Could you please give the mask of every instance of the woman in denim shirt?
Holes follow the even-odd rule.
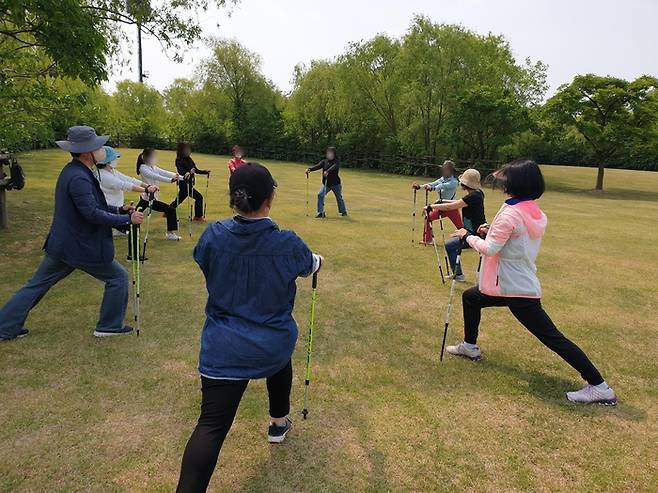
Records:
[[[292,383],[291,359],[298,333],[292,313],[296,294],[296,278],[310,276],[321,267],[322,261],[293,231],[283,231],[268,217],[272,205],[276,183],[267,168],[256,163],[247,163],[236,170],[230,177],[230,204],[236,213],[234,218],[208,225],[194,250],[194,257],[204,274],[208,293],[205,321],[202,334],[199,367],[202,389],[201,416],[184,452],[178,492],[194,492],[205,491],[214,470],[221,447],[234,419],[238,406],[250,379],[266,378],[270,405],[269,443],[281,443],[293,424],[288,417],[290,406],[289,400]]]

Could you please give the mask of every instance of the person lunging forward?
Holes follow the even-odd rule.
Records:
[[[200,417],[184,451],[177,493],[205,492],[216,465],[222,445],[231,427],[244,392],[252,379],[266,379],[270,414],[267,436],[270,443],[282,443],[293,425],[289,418],[292,375],[291,359],[299,331],[292,314],[296,293],[296,278],[310,275],[320,269],[322,258],[312,252],[293,231],[281,231],[269,216],[274,198],[276,184],[268,169],[256,163],[246,163],[230,176],[230,205],[236,214],[233,218],[211,224],[202,235],[194,251],[194,258],[204,273],[208,295],[205,321],[202,334],[199,365],[202,397]]]
[[[545,187],[541,170],[535,162],[527,159],[519,159],[508,164],[493,174],[502,184],[504,191],[508,196],[489,227],[479,228],[487,231],[484,239],[464,229],[455,232],[454,236],[481,254],[483,260],[478,285],[463,292],[464,341],[446,348],[447,353],[475,360],[481,359],[481,351],[477,341],[482,308],[507,306],[517,320],[547,347],[556,353],[580,374],[587,383],[581,390],[566,393],[567,400],[574,402],[616,405],[615,392],[610,388],[594,365],[580,348],[559,331],[544,309],[541,303],[541,288],[536,273],[535,263],[548,220],[535,201],[542,196]]]

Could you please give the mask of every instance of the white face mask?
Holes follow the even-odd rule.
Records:
[[[239,159],[241,159],[243,157],[242,153],[236,153],[235,157]]]
[[[103,161],[106,157],[106,153],[104,149],[100,148],[92,152],[92,155],[95,162]]]

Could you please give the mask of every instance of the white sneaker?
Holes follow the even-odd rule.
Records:
[[[588,384],[578,391],[567,392],[566,397],[570,402],[590,404],[599,404],[609,406],[615,406],[617,402],[616,396],[612,388],[608,387],[607,389],[603,390],[593,385]]]
[[[446,351],[450,354],[457,356],[461,356],[474,361],[477,361],[481,359],[481,350],[477,345],[475,349],[470,349],[465,346],[463,342],[458,343],[460,344],[446,347]]]
[[[178,241],[182,239],[181,238],[176,232],[171,231],[166,233],[166,240],[174,241]]]

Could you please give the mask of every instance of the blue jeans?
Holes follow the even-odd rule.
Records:
[[[452,270],[455,275],[462,275],[461,262],[459,266],[456,265],[457,254],[460,248],[461,239],[457,238],[451,238],[445,242],[445,249],[448,256],[449,263]],[[468,244],[464,244],[462,248],[464,249],[469,248]]]
[[[324,198],[330,191],[334,193],[337,202],[339,213],[347,213],[346,207],[342,195],[342,186],[340,184],[330,187],[325,186],[327,185],[322,185],[317,197],[317,213],[324,213]]]
[[[96,330],[107,332],[117,331],[122,329],[127,306],[129,290],[128,285],[128,274],[125,268],[115,260],[111,263],[93,267],[83,266],[72,266],[50,256],[46,254],[34,275],[7,303],[0,311],[0,337],[13,337],[22,329],[31,309],[37,305],[50,288],[73,272],[76,268],[84,271],[105,283],[105,289]]]

